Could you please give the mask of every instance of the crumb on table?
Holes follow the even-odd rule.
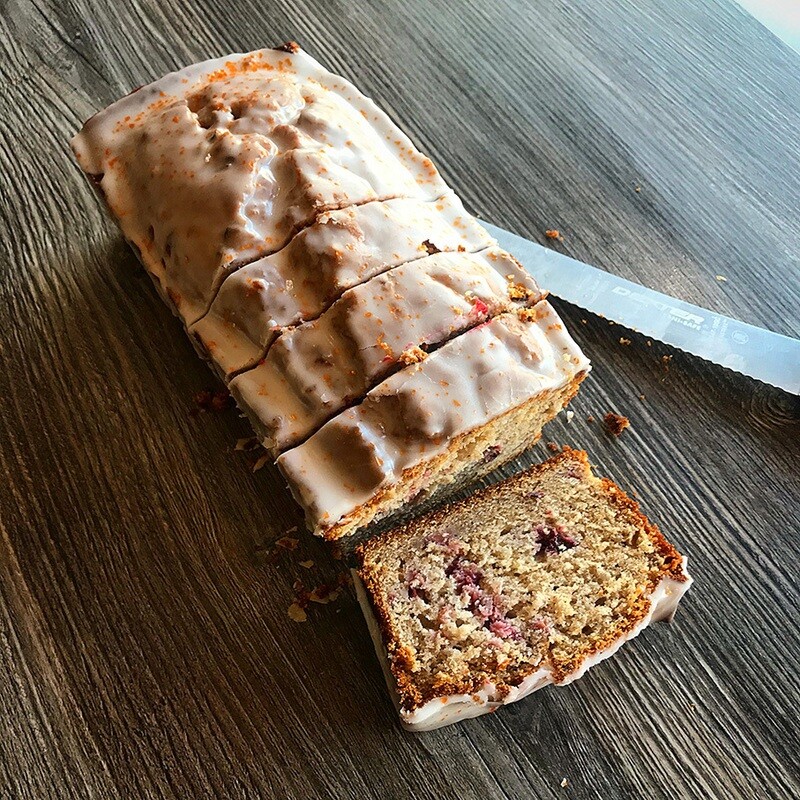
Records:
[[[609,411],[604,417],[604,423],[607,431],[614,436],[620,436],[623,430],[624,430],[630,426],[630,420],[626,417]]]

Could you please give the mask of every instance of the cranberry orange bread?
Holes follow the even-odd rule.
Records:
[[[670,619],[690,582],[682,556],[641,513],[636,503],[610,481],[593,476],[585,453],[567,450],[543,464],[359,546],[360,568],[354,573],[358,594],[404,725],[412,729],[427,730],[492,711],[549,684],[568,684],[656,620]]]
[[[305,513],[309,529],[328,539],[337,539],[417,502],[476,478],[520,454],[538,440],[542,427],[573,397],[590,366],[547,301],[543,301],[533,308],[500,316],[449,341],[426,358],[392,375],[368,393],[364,400],[333,418],[302,444],[283,453],[277,462]]]
[[[333,539],[400,510],[406,503],[483,473],[521,452],[539,437],[542,425],[570,401],[589,366],[547,303],[530,308],[545,295],[511,258],[493,248],[493,239],[463,208],[431,163],[370,100],[292,45],[195,64],[135,91],[89,120],[72,143],[79,162],[103,197],[167,302],[184,323],[201,355],[208,356],[276,456],[314,531]]]
[[[261,442],[277,457],[282,451],[301,442],[334,415],[363,398],[367,391],[388,375],[409,364],[422,360],[427,352],[468,329],[506,311],[534,304],[544,296],[531,276],[509,255],[497,247],[476,253],[437,253],[388,271],[348,291],[317,319],[296,327],[280,336],[258,366],[235,377],[229,385],[232,395],[247,414]]]

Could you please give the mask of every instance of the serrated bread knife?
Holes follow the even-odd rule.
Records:
[[[503,248],[514,254],[542,286],[560,298],[646,336],[797,395],[800,391],[800,341],[728,317],[671,297],[581,262],[491,224],[481,221]]]

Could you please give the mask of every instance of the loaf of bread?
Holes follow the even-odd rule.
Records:
[[[166,301],[181,319],[197,349],[226,382],[264,444],[272,452],[315,533],[334,539],[479,475],[516,456],[539,438],[542,425],[567,404],[590,367],[534,281],[467,212],[431,163],[379,109],[345,80],[330,73],[293,44],[196,64],[135,91],[90,119],[72,142],[78,161],[102,196]]]
[[[614,483],[593,476],[585,453],[567,450],[546,463],[359,546],[360,567],[355,573],[356,589],[404,725],[423,731],[492,711],[547,685],[571,683],[654,621],[670,619],[691,581],[685,569],[685,560]]]

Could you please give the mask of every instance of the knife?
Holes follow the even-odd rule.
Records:
[[[794,394],[800,394],[800,341],[728,317],[658,292],[579,261],[486,222],[481,222],[502,247],[515,255],[542,286],[560,298],[644,335]]]

